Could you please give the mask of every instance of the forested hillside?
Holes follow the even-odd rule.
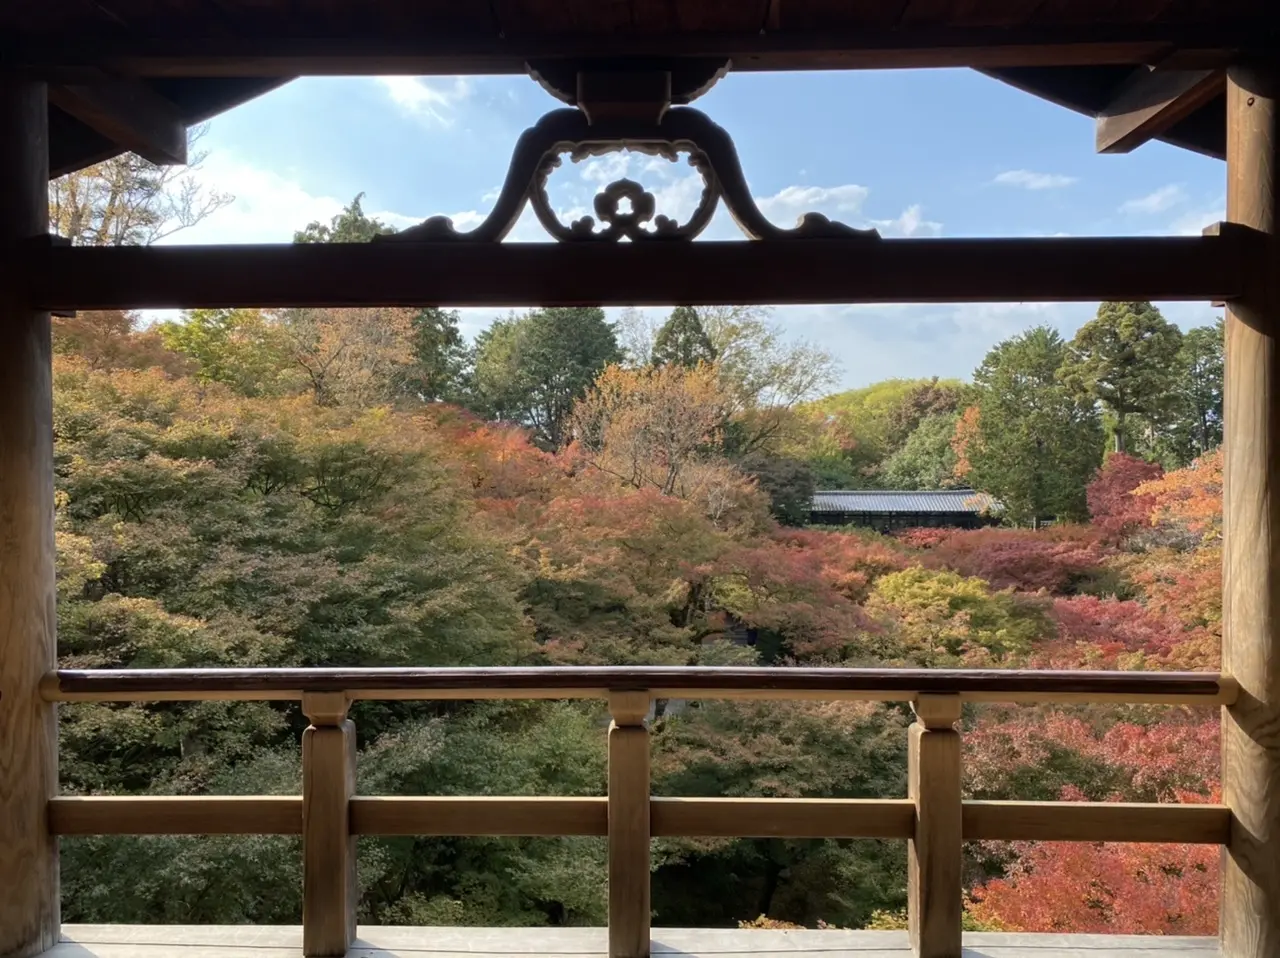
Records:
[[[1183,335],[1148,304],[1107,304],[1070,344],[1043,327],[995,344],[971,382],[893,382],[822,399],[834,378],[830,356],[787,335],[764,309],[677,309],[654,329],[639,312],[612,324],[600,309],[535,309],[500,320],[467,345],[454,314],[436,309],[199,311],[150,329],[118,312],[54,320],[60,658],[65,666],[703,664],[974,666],[1215,669],[1220,641],[1221,333],[1212,326]],[[895,704],[661,703],[652,722],[654,793],[662,795],[881,797],[905,794],[907,710]],[[1217,714],[1173,708],[1102,706],[1069,710],[975,707],[964,714],[966,791],[979,798],[1212,801],[1218,786]],[[595,703],[358,703],[354,709],[364,794],[603,794],[604,710]],[[68,705],[61,710],[62,786],[71,794],[297,793],[302,716],[292,704]],[[1200,846],[982,844],[968,848],[969,920],[976,927],[1195,934],[1215,928],[1218,851]],[[906,905],[903,843],[716,839],[655,842],[654,924],[722,926],[739,922],[894,926]],[[606,916],[604,842],[592,839],[429,839],[364,840],[360,847],[361,921],[384,923],[602,924]],[[100,838],[64,840],[64,921],[295,923],[300,913],[299,849],[293,839]],[[970,531],[914,530],[897,537],[803,527],[814,485],[937,487],[964,483],[991,491],[1005,503],[1006,527]],[[331,223],[305,226],[297,241],[362,240],[385,230],[356,204]]]

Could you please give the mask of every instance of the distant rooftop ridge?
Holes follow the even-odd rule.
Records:
[[[850,513],[864,512],[949,513],[983,514],[999,511],[1001,507],[999,502],[989,494],[966,488],[938,490],[823,490],[814,494],[810,511]]]

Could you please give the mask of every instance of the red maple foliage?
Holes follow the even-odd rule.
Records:
[[[971,915],[1013,931],[1171,935],[1214,935],[1217,930],[1220,850],[1210,846],[1095,843],[1045,843],[1027,846],[1007,878],[993,880],[971,891]]]
[[[930,549],[936,547],[957,533],[958,529],[939,527],[915,527],[898,531],[894,536],[902,544],[911,548],[922,549]]]
[[[1038,646],[1029,664],[1038,668],[1109,668],[1158,667],[1159,663],[1182,638],[1183,628],[1179,623],[1155,612],[1140,602],[1084,595],[1055,598],[1050,612],[1058,633],[1055,638]]]
[[[989,528],[958,531],[936,544],[924,557],[925,564],[932,568],[950,569],[966,576],[978,576],[988,581],[996,589],[1011,588],[1032,592],[1043,590],[1055,594],[1071,594],[1080,582],[1101,572],[1105,559],[1115,551],[1104,542],[1102,531],[1086,526],[1059,526],[1044,530],[1028,530]]]
[[[1115,538],[1120,538],[1151,523],[1151,515],[1157,504],[1156,496],[1150,495],[1137,495],[1133,492],[1142,484],[1162,477],[1164,473],[1162,467],[1125,453],[1112,453],[1106,460],[1086,489],[1087,502],[1093,525]]]

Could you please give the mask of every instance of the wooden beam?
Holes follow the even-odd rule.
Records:
[[[1236,684],[1231,678],[1217,673],[952,669],[732,667],[587,667],[439,668],[278,668],[91,670],[61,670],[47,674],[39,690],[46,701],[292,700],[315,691],[344,692],[352,699],[460,700],[606,697],[610,690],[649,689],[654,698],[914,701],[922,694],[957,694],[965,701],[1049,703],[1114,702],[1215,706],[1236,701]]]
[[[303,847],[303,951],[305,958],[331,958],[345,955],[355,938],[358,891],[356,876],[356,835],[351,831],[349,803],[355,791],[357,747],[354,724],[346,717],[350,700],[341,692],[311,692],[303,694],[303,711],[311,723],[302,736],[303,797],[302,802]]]
[[[1226,844],[1230,831],[1231,811],[1222,805],[1064,802],[968,801],[963,806],[963,836],[965,840],[1043,841],[1108,841],[1112,842]]]
[[[905,799],[874,800],[870,799],[653,798],[651,805],[651,828],[653,837],[835,838],[907,839],[912,835],[915,817],[915,803]]]
[[[44,308],[61,309],[418,305],[462,306],[855,303],[916,302],[927,303],[1134,300],[1205,301],[1240,296],[1256,255],[1248,235],[1202,237],[842,240],[540,244],[409,243],[47,248],[30,250],[20,277],[30,284],[30,297]]]
[[[1096,121],[1096,150],[1100,153],[1126,153],[1161,135],[1224,91],[1226,82],[1224,70],[1154,70],[1140,66],[1128,81],[1121,85],[1111,101],[1098,115]]]
[[[49,101],[122,148],[160,165],[184,165],[187,161],[187,128],[176,106],[156,93],[144,83],[136,80],[105,79],[100,82],[49,86]]]
[[[24,958],[54,947],[60,936],[58,847],[48,828],[47,802],[58,791],[56,711],[39,696],[41,678],[56,663],[54,547],[53,431],[50,316],[32,305],[14,278],[22,268],[18,251],[47,233],[48,136],[45,84],[25,81],[0,72],[0,877],[0,955]]]
[[[966,67],[984,68],[1155,63],[1176,52],[1219,63],[1240,50],[1265,49],[1270,33],[1252,21],[1204,24],[1153,23],[1039,27],[864,27],[856,30],[778,31],[739,33],[694,32],[639,34],[497,35],[424,30],[374,37],[311,38],[262,34],[217,37],[192,31],[179,36],[59,36],[54,43],[25,38],[0,52],[5,63],[49,77],[76,76],[88,66],[127,76],[251,76],[421,74],[524,74],[527,61],[555,59],[636,59],[682,57],[730,58],[736,71]]]
[[[302,833],[302,798],[295,796],[247,797],[193,796],[63,796],[49,800],[49,828],[53,835],[296,835]]]
[[[651,704],[650,692],[641,690],[611,692],[608,702],[612,720],[608,732],[608,928],[609,958],[648,958],[650,953],[651,881],[650,838],[650,742],[645,720]]]
[[[926,695],[912,705],[917,718],[908,731],[908,796],[915,806],[914,828],[908,843],[908,933],[916,958],[962,958],[963,872],[961,762],[960,734],[953,727],[960,718],[962,704],[958,695]]]
[[[1240,683],[1240,695],[1234,704],[1223,710],[1223,800],[1234,816],[1223,871],[1221,930],[1223,958],[1268,958],[1280,954],[1280,715],[1280,71],[1272,59],[1268,68],[1232,67],[1227,78],[1227,219],[1267,238],[1267,259],[1259,263],[1245,296],[1228,306],[1226,317],[1226,368],[1224,382],[1224,439],[1223,664]]]
[[[405,836],[497,836],[512,837],[581,835],[590,836],[607,836],[607,799],[598,797],[353,797],[351,801],[351,831],[356,835]]]

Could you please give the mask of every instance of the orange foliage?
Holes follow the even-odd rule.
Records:
[[[1206,540],[1220,538],[1222,525],[1223,456],[1220,448],[1194,461],[1189,467],[1169,472],[1163,478],[1144,483],[1135,490],[1136,495],[1153,497],[1155,501],[1152,517],[1153,522],[1171,522],[1182,526]]]
[[[1100,572],[1106,558],[1114,551],[1103,542],[1100,531],[1087,526],[1056,526],[1045,530],[988,528],[956,531],[939,542],[927,553],[923,560],[929,567],[955,571],[963,575],[982,577],[996,589],[1013,588],[1024,591],[1044,590],[1060,594],[1072,592],[1078,582]]]
[[[979,407],[975,405],[965,408],[956,423],[951,445],[957,459],[954,473],[957,478],[963,479],[973,470],[969,457],[971,446],[976,440],[979,434]]]
[[[1011,931],[1169,935],[1214,935],[1217,930],[1220,850],[1206,845],[1161,845],[1098,843],[1046,843],[1027,846],[1008,878],[993,880],[973,890],[970,912],[977,920],[996,922]]]

